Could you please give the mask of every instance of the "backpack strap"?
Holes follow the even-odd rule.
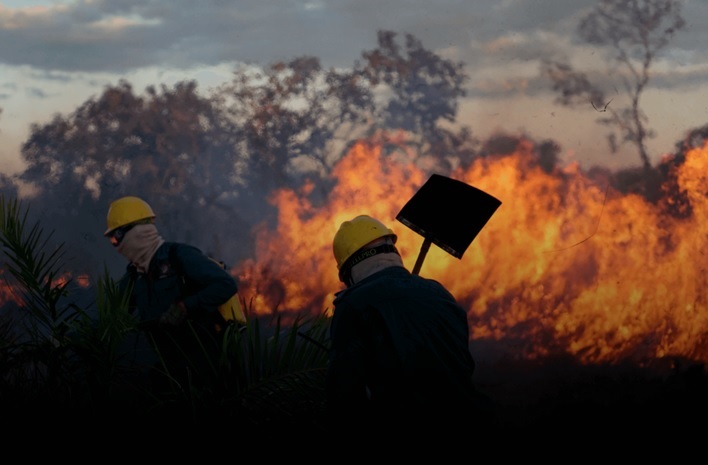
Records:
[[[176,251],[177,247],[177,243],[172,242],[174,243],[170,243],[168,251],[168,260],[175,270],[182,278],[184,281],[184,271],[182,263],[179,259]]]
[[[180,293],[183,299],[186,291],[186,286],[187,282],[185,274],[184,266],[181,260],[178,256],[177,252],[178,244],[174,242],[169,244],[168,253],[168,262],[174,271],[178,278],[180,289]]]

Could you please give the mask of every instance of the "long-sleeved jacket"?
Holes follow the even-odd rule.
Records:
[[[180,262],[181,268],[170,262],[169,250],[173,243],[165,242],[157,250],[151,260],[148,273],[142,274],[137,272],[131,264],[119,282],[123,289],[133,280],[133,290],[130,303],[131,310],[137,310],[141,323],[155,322],[173,303],[179,300],[183,302],[188,312],[188,318],[203,322],[215,322],[219,318],[218,307],[238,291],[236,280],[226,271],[196,247],[186,244],[176,243],[173,257]]]
[[[347,417],[359,417],[371,414],[387,417],[409,413],[413,415],[443,415],[455,411],[462,413],[478,406],[479,398],[471,379],[476,365],[469,350],[469,329],[466,312],[439,282],[411,274],[406,268],[395,266],[379,271],[337,294],[334,301],[334,312],[330,330],[331,342],[330,362],[327,375],[327,399],[330,409],[340,422]]]

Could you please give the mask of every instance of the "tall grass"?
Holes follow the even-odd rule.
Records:
[[[64,414],[102,419],[106,414],[146,418],[164,416],[186,422],[212,421],[214,414],[221,419],[236,418],[243,425],[295,424],[320,419],[324,406],[324,374],[327,361],[329,317],[297,317],[292,325],[283,326],[278,315],[267,320],[251,314],[250,306],[242,302],[246,317],[246,324],[229,326],[225,329],[221,353],[208,365],[214,382],[196,392],[191,386],[168,393],[153,392],[146,380],[152,366],[144,361],[144,351],[152,350],[136,320],[128,311],[128,292],[122,293],[106,268],[95,284],[95,299],[85,309],[70,298],[77,288],[63,261],[64,246],[50,244],[51,234],[45,234],[39,223],[28,225],[28,210],[20,201],[0,196],[0,234],[5,282],[0,284],[13,290],[20,304],[14,309],[8,302],[0,310],[0,407],[6,413],[13,412],[21,416]]]

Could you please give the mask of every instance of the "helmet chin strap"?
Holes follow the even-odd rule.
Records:
[[[353,266],[368,258],[379,254],[390,253],[399,253],[394,244],[383,244],[375,247],[363,249],[353,255],[344,263],[340,269],[339,276],[340,281],[344,283],[349,287],[354,284],[351,273]]]

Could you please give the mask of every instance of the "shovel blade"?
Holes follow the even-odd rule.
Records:
[[[497,198],[469,184],[434,173],[419,189],[400,211],[395,218],[400,222],[425,238],[426,242],[431,242],[460,260],[467,249],[501,204]]]

